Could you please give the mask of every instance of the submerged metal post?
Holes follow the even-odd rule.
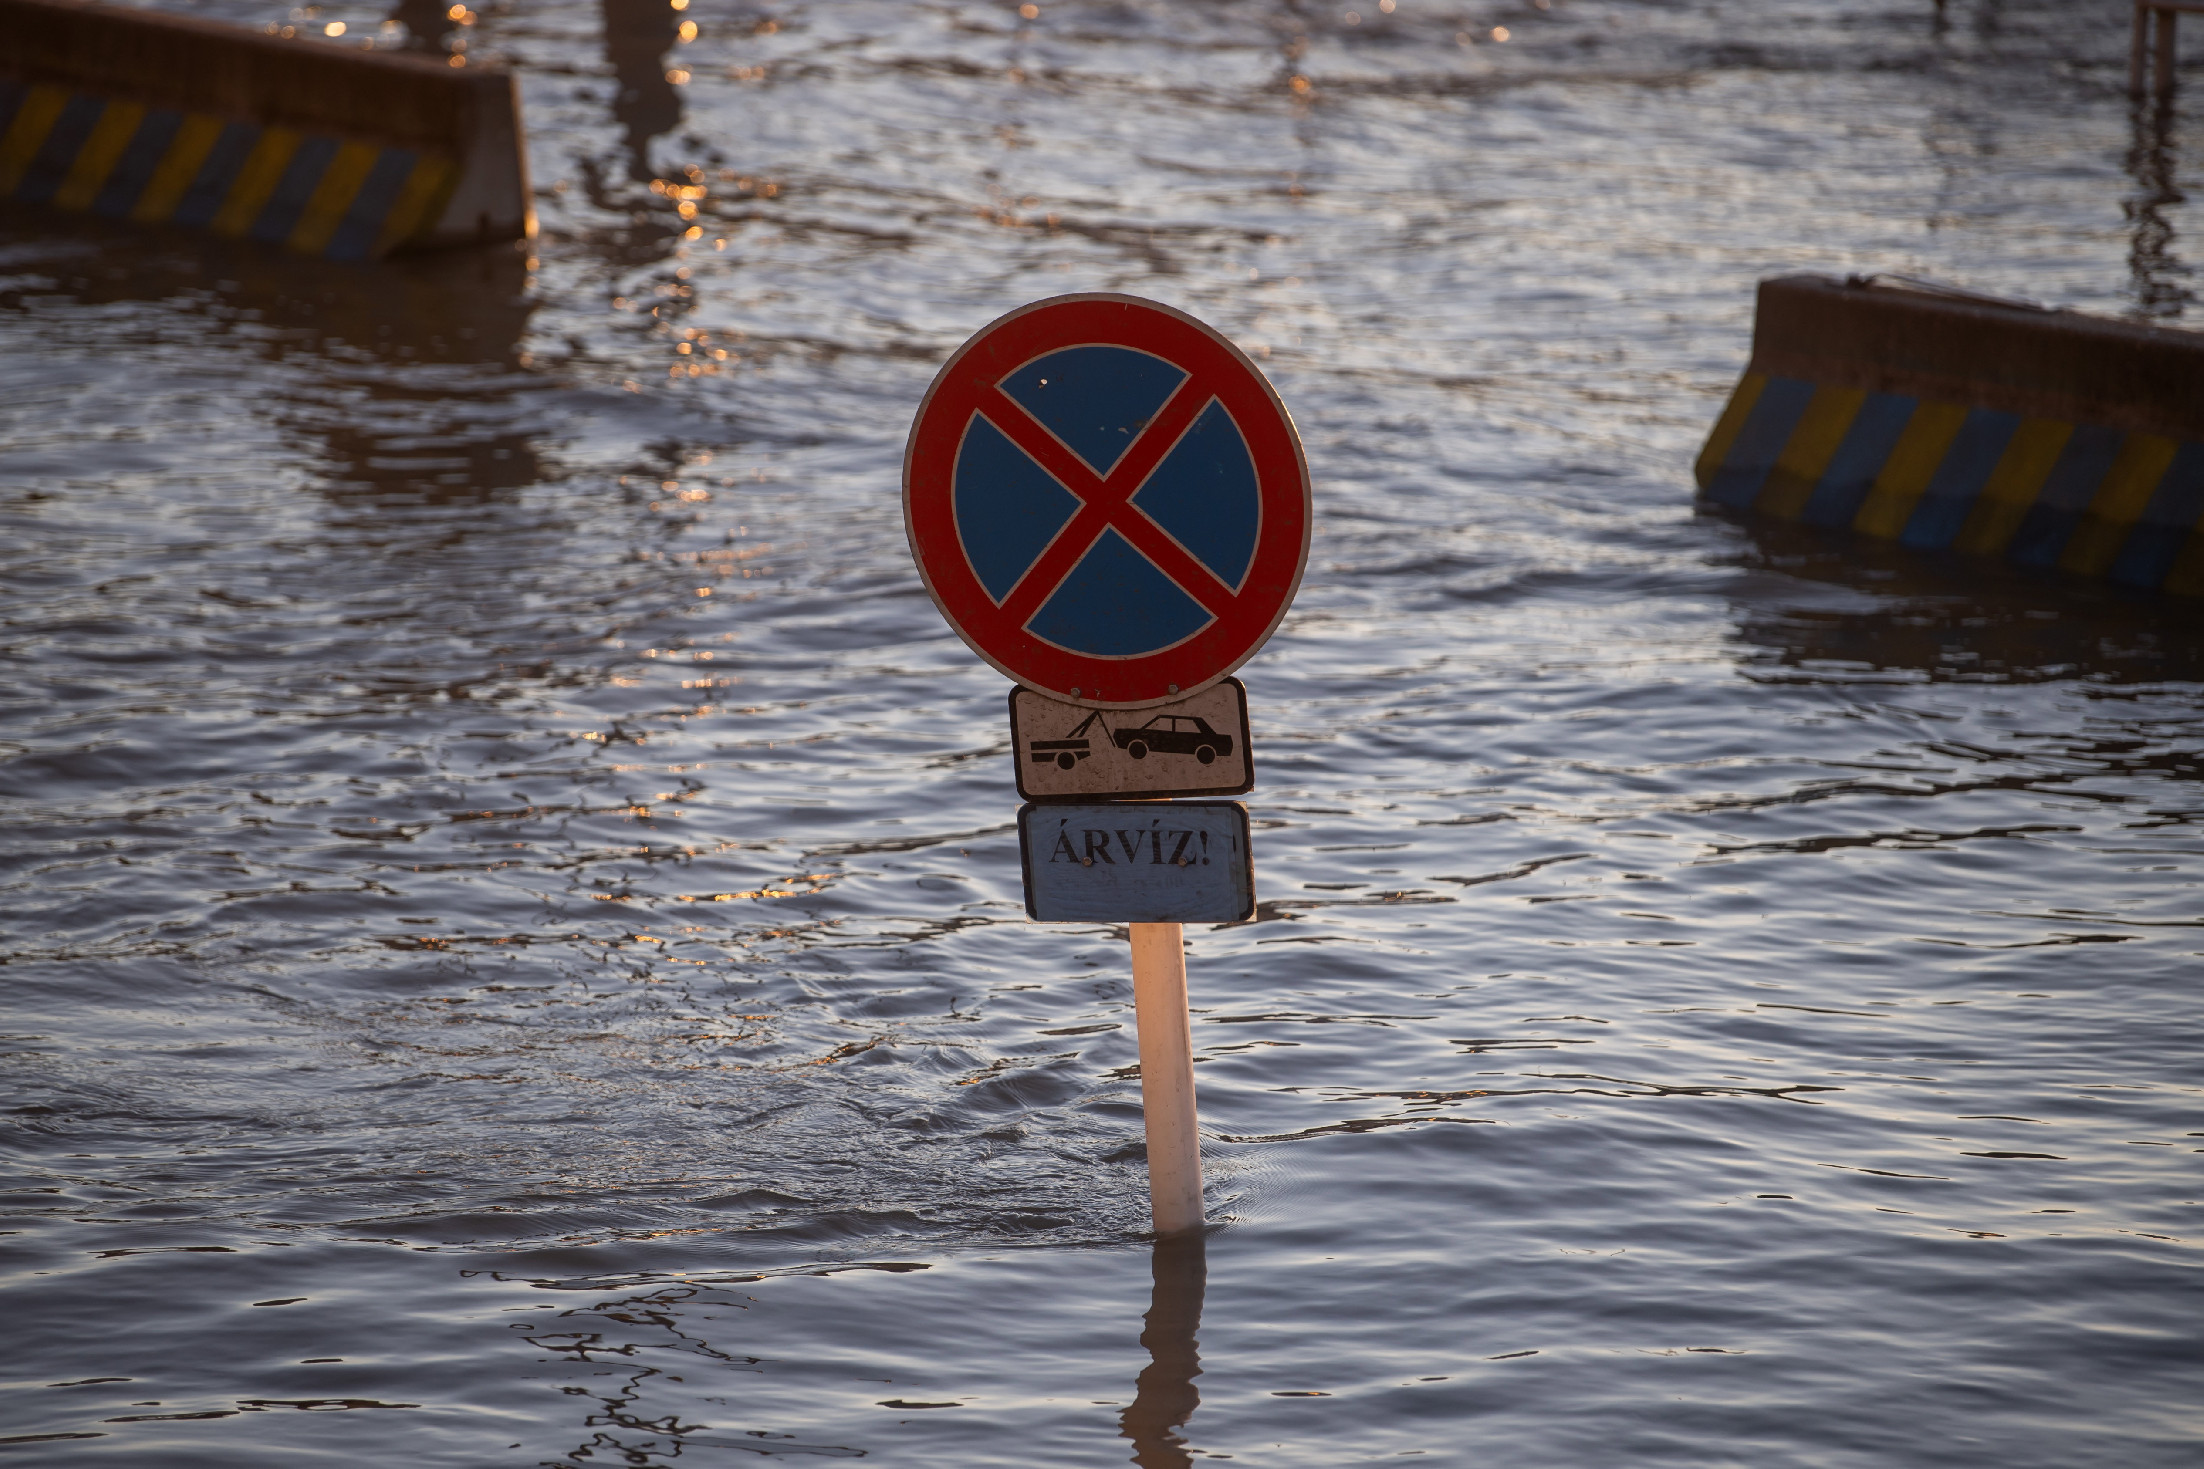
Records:
[[[2175,85],[2178,19],[2182,12],[2204,13],[2204,0],[2133,0],[2129,76],[2130,96],[2140,98],[2146,95],[2146,68],[2150,73],[2150,94],[2162,102],[2170,98]]]
[[[1167,1236],[1199,1228],[1203,1222],[1203,1202],[1182,927],[1174,922],[1130,924],[1137,1035],[1141,1069],[1144,1122],[1154,1228],[1158,1235]]]
[[[2136,0],[2132,6],[2129,86],[2130,96],[2137,97],[2143,96],[2148,40],[2147,28],[2150,12],[2143,0]]]

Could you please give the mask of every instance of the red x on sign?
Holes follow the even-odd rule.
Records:
[[[1286,410],[1252,363],[1218,333],[1180,311],[1133,297],[1095,294],[1054,298],[1012,312],[973,336],[940,371],[922,404],[907,447],[904,480],[907,530],[921,574],[949,623],[982,658],[1015,680],[1059,699],[1100,707],[1140,707],[1191,694],[1225,677],[1255,652],[1276,627],[1299,584],[1310,534],[1309,482],[1297,435]]]

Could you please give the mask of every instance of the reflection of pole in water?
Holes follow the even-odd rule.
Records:
[[[460,20],[451,13],[455,8],[465,14],[464,7],[449,6],[445,0],[400,0],[388,18],[404,26],[408,34],[406,45],[408,50],[442,52],[449,49],[449,38],[460,26]]]
[[[2197,294],[2183,282],[2194,270],[2180,262],[2171,248],[2177,233],[2164,211],[2184,200],[2176,182],[2176,156],[2173,139],[2173,110],[2168,98],[2137,99],[2133,105],[2134,140],[2126,164],[2138,187],[2123,204],[2132,229],[2130,260],[2131,280],[2138,314],[2151,318],[2177,318]]]
[[[684,114],[678,91],[669,76],[666,59],[680,35],[680,12],[688,0],[602,0],[602,24],[606,57],[614,72],[617,91],[613,105],[614,118],[623,127],[631,180],[646,183],[657,176],[649,156],[651,142],[679,125]]]
[[[1152,1256],[1153,1282],[1151,1304],[1140,1341],[1152,1359],[1138,1377],[1134,1402],[1121,1414],[1121,1436],[1134,1441],[1132,1461],[1144,1469],[1188,1469],[1192,1462],[1176,1429],[1191,1418],[1200,1400],[1193,1379],[1200,1374],[1197,1339],[1206,1281],[1205,1237],[1197,1232],[1157,1239]]]

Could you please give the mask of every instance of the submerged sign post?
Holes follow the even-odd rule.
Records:
[[[1282,619],[1300,583],[1311,530],[1310,480],[1292,419],[1258,369],[1223,336],[1183,312],[1127,295],[1083,294],[1043,300],[999,318],[965,343],[935,378],[914,421],[904,463],[904,511],[914,559],[945,619],[980,657],[1016,682],[1009,704],[1017,789],[1030,802],[1018,816],[1027,910],[1034,920],[1129,923],[1154,1221],[1162,1235],[1197,1227],[1203,1221],[1181,924],[1247,920],[1256,906],[1247,814],[1236,802],[1171,800],[1252,790],[1254,763],[1244,687],[1228,676],[1258,650]]]

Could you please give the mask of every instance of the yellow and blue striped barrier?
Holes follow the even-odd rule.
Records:
[[[0,197],[141,223],[168,222],[343,260],[374,259],[407,242],[436,217],[456,173],[452,159],[434,153],[391,147],[71,91],[61,86],[0,80]]]
[[[1745,373],[1700,454],[1695,473],[1705,499],[1730,509],[1870,535],[1922,551],[1954,550],[2191,596],[2204,595],[2204,432],[2156,431],[2102,420],[2159,410],[2159,428],[2176,430],[2190,403],[2138,401],[2196,389],[2195,381],[2124,395],[2102,360],[2120,344],[2106,332],[2150,330],[2088,319],[2078,329],[2055,313],[1985,318],[1980,304],[1912,300],[1887,328],[1847,332],[1827,315],[1847,304],[1827,296],[1834,283],[1808,279],[1763,283],[1754,366]],[[2142,366],[2144,383],[2183,369],[2160,360],[2166,351],[2194,351],[2193,375],[2204,376],[2204,336],[2191,348],[2156,331],[2135,350],[2160,354]],[[2043,344],[2033,364],[2006,339],[2014,333]],[[2088,412],[2092,381],[2112,392],[2102,416]],[[1782,299],[1790,288],[1813,289],[1803,304]],[[1802,309],[1822,318],[1784,330]],[[1986,354],[1969,368],[1968,351]]]
[[[142,223],[172,223],[336,259],[368,261],[399,248],[521,241],[534,232],[517,90],[510,71],[447,57],[345,45],[93,0],[0,0],[0,199]]]

